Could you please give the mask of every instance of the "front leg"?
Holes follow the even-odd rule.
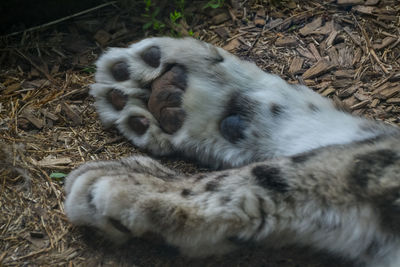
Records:
[[[68,217],[73,223],[92,225],[102,230],[115,240],[119,241],[131,236],[140,236],[147,232],[153,232],[163,236],[167,242],[178,247],[185,254],[191,256],[203,256],[228,252],[234,248],[239,241],[263,242],[271,246],[290,244],[306,245],[373,266],[399,266],[400,241],[399,230],[400,218],[398,214],[400,182],[397,175],[400,171],[399,136],[387,139],[356,143],[350,146],[333,146],[290,157],[250,165],[241,168],[184,177],[145,157],[131,157],[120,161],[92,163],[83,166],[70,174],[67,180],[67,191],[66,210]]]
[[[131,236],[140,236],[148,232],[160,234],[170,244],[177,246],[185,254],[191,256],[200,256],[225,253],[235,248],[238,239],[251,239],[257,229],[264,225],[265,214],[261,207],[266,202],[255,196],[245,177],[229,171],[195,175],[191,177],[184,177],[164,167],[152,159],[145,157],[129,157],[119,161],[99,162],[88,163],[75,170],[68,176],[66,184],[67,199],[65,205],[66,212],[69,220],[75,224],[93,226],[103,231],[112,239],[119,243],[125,241]]]

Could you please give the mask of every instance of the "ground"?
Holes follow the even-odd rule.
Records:
[[[290,247],[274,250],[246,246],[230,255],[199,260],[186,259],[154,237],[136,239],[121,247],[114,247],[91,229],[77,228],[69,224],[64,214],[63,175],[84,162],[99,159],[112,159],[131,154],[146,154],[134,147],[113,129],[103,129],[96,115],[92,98],[88,95],[89,85],[93,82],[94,62],[107,46],[126,46],[149,35],[160,35],[162,31],[142,28],[147,18],[133,15],[116,4],[111,4],[38,30],[2,37],[0,51],[0,156],[1,163],[0,188],[0,265],[72,265],[199,266],[347,266],[349,265],[325,254],[313,253],[306,248]],[[202,5],[187,3],[186,12],[194,14],[187,23],[181,19],[169,26],[176,30],[172,33],[184,35],[193,32],[194,37],[218,45],[243,58],[253,61],[264,70],[278,74],[290,82],[306,84],[321,94],[330,98],[340,107],[353,113],[378,119],[394,124],[400,125],[400,6],[398,0],[252,1],[233,1],[226,1],[224,8],[203,10]],[[179,158],[172,159],[162,158],[161,162],[188,174],[206,170]]]

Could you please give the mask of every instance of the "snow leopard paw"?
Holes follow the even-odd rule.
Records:
[[[137,146],[157,155],[164,155],[179,151],[188,156],[193,156],[204,163],[211,165],[215,162],[220,163],[222,159],[217,159],[221,153],[227,158],[226,162],[232,163],[232,159],[243,157],[243,147],[239,143],[258,126],[250,124],[251,105],[257,105],[256,101],[246,97],[241,93],[248,91],[246,83],[262,71],[253,64],[241,61],[224,50],[194,39],[150,38],[139,42],[127,48],[112,48],[97,61],[96,83],[92,85],[91,93],[95,98],[95,106],[104,125],[108,126],[115,125],[124,136]],[[237,75],[247,75],[247,71],[253,73],[248,77],[238,77]],[[253,152],[249,152],[248,158],[252,157]]]

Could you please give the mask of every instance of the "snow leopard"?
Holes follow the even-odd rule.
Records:
[[[192,257],[202,257],[230,252],[241,242],[255,242],[272,247],[294,244],[309,246],[355,262],[359,266],[400,267],[400,131],[396,126],[355,116],[336,108],[331,101],[303,85],[289,84],[278,76],[264,72],[253,63],[242,60],[219,47],[191,38],[179,39],[161,37],[145,39],[126,48],[110,48],[97,60],[97,70],[91,90],[99,117],[105,126],[114,126],[137,147],[157,156],[178,153],[208,166],[215,171],[190,175],[186,175],[167,168],[154,159],[143,156],[132,156],[111,161],[88,162],[74,170],[67,176],[65,211],[72,224],[93,226],[118,243],[151,232],[162,236],[166,242],[178,248],[182,254]]]

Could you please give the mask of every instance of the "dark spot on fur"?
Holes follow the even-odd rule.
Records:
[[[258,131],[254,130],[251,132],[251,133],[253,137],[258,138],[260,137],[260,135]]]
[[[189,189],[183,189],[181,192],[181,196],[186,197],[192,194],[192,191]]]
[[[280,116],[278,115],[282,114],[283,110],[283,107],[281,105],[274,103],[272,103],[270,107],[270,112],[271,112],[273,116]]]
[[[121,91],[116,89],[113,89],[109,91],[106,96],[107,101],[113,106],[115,110],[119,111],[123,109],[127,102],[128,98],[128,96]]]
[[[382,149],[372,152],[367,152],[369,153],[359,155],[355,157],[355,161],[353,169],[351,173],[351,177],[361,186],[364,187],[368,185],[369,179],[375,178],[379,178],[382,174],[385,168],[393,164],[398,160],[399,160],[399,156],[393,151],[388,149]]]
[[[375,201],[379,203],[378,205],[381,213],[382,220],[382,225],[391,232],[396,233],[400,232],[400,208],[399,204],[400,194],[400,189],[399,187],[391,192],[387,192],[386,196],[381,196]]]
[[[220,55],[218,51],[215,47],[212,47],[210,51],[209,56],[208,55],[205,59],[209,61],[211,61],[211,63],[215,64],[223,62],[224,60],[223,56]]]
[[[375,253],[378,253],[382,245],[378,240],[375,239],[374,238],[368,247],[367,250],[367,254],[373,256],[377,254]]]
[[[303,163],[309,160],[309,159],[313,157],[317,154],[316,151],[312,150],[312,151],[305,152],[303,153],[297,154],[291,157],[292,162],[295,163]]]
[[[160,64],[161,52],[159,47],[153,46],[144,51],[141,55],[141,57],[145,63],[154,68],[157,68]]]
[[[87,200],[88,206],[91,208],[89,209],[96,210],[96,206],[92,203],[94,202],[92,202],[94,197],[93,196],[92,188],[90,187],[88,191],[89,191],[87,195]]]
[[[269,166],[267,165],[258,165],[252,169],[252,173],[256,178],[260,185],[271,190],[273,190],[280,193],[284,193],[288,191],[288,184],[282,179],[280,170],[278,168]]]
[[[129,67],[127,63],[123,61],[121,61],[112,65],[110,71],[113,77],[116,81],[124,81],[129,79],[130,78]]]
[[[130,116],[127,121],[128,125],[135,133],[139,135],[143,135],[147,130],[149,126],[150,123],[148,119],[142,116]]]
[[[244,239],[236,236],[232,236],[227,238],[228,240],[229,241],[236,245],[236,246],[250,248],[256,246],[257,242],[256,244],[252,239]]]
[[[266,214],[263,208],[265,204],[263,199],[259,197],[258,196],[259,208],[259,212],[261,216],[261,221],[257,231],[260,232],[262,231],[265,225],[266,221]]]
[[[208,182],[205,186],[205,191],[212,191],[212,192],[217,190],[218,186],[218,183],[215,181],[212,181]]]
[[[126,227],[119,221],[113,218],[108,218],[109,223],[115,228],[121,232],[126,233],[131,233],[129,229]]]
[[[318,112],[319,110],[319,108],[315,105],[316,104],[310,103],[309,102],[308,107],[312,112]]]
[[[224,196],[220,198],[220,201],[222,205],[229,203],[232,199],[228,196]]]
[[[199,181],[205,178],[206,177],[208,176],[205,174],[200,174],[194,177],[195,179],[195,181]]]
[[[230,176],[228,174],[224,173],[225,174],[221,174],[216,177],[215,180],[222,180],[224,178]]]
[[[254,114],[254,112],[253,107],[257,104],[252,100],[241,94],[236,92],[232,95],[227,103],[225,112],[223,117],[225,117],[233,115],[239,115],[244,118],[250,119]]]

